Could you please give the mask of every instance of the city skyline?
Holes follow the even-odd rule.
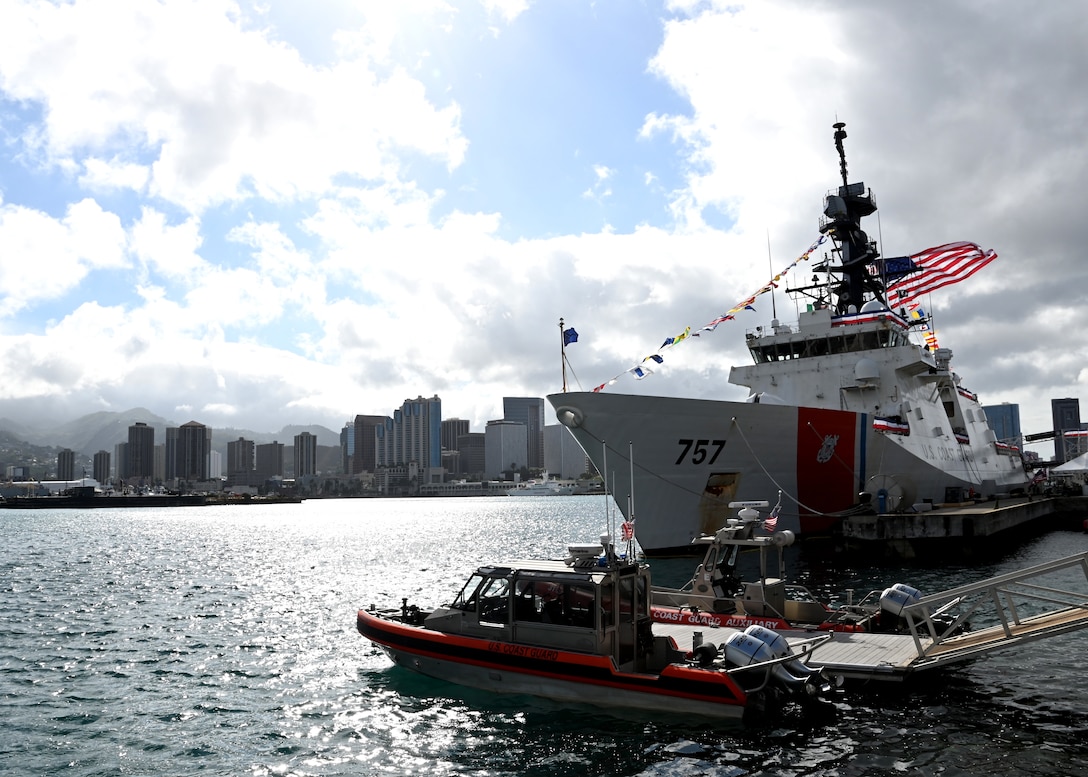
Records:
[[[430,482],[440,482],[443,475],[485,472],[485,466],[475,466],[474,441],[465,442],[465,437],[486,437],[484,432],[472,433],[468,421],[457,417],[443,418],[441,399],[437,395],[427,398],[407,399],[388,416],[360,414],[342,426],[339,436],[341,475],[372,473],[414,462],[419,463],[422,475]],[[172,481],[180,457],[182,428],[163,420],[152,426],[146,421],[132,421],[127,428],[127,440],[115,444],[112,451],[81,452],[83,459],[94,459],[95,472],[111,471],[114,477],[142,482],[150,478]],[[220,455],[222,466],[208,467],[227,479],[245,485],[285,473],[283,442],[258,443],[245,435],[247,430],[219,430],[221,434],[195,420],[181,426],[201,429],[207,455]],[[486,467],[486,475],[493,476],[506,469],[547,470],[543,414],[544,399],[535,397],[503,397],[504,418],[489,421],[485,433],[494,424],[507,424],[522,428],[514,448],[521,447],[507,467],[504,453]],[[292,476],[314,474],[318,436],[306,430],[294,436]],[[72,449],[60,448],[57,458],[58,481],[73,479],[60,476],[73,471]],[[566,441],[554,440],[549,444],[562,470],[570,460],[585,457],[563,451]],[[464,462],[453,458],[457,468],[447,467],[446,452],[462,453],[460,443],[467,445],[465,455],[474,461],[473,469],[461,466]],[[163,441],[156,441],[155,430],[162,428]],[[335,430],[319,426],[332,437]],[[299,465],[300,454],[306,464]]]

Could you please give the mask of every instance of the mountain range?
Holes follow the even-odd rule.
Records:
[[[113,453],[116,444],[128,441],[128,427],[140,421],[155,429],[156,445],[165,441],[165,428],[181,426],[177,422],[163,418],[144,408],[135,408],[123,412],[96,412],[53,426],[32,426],[7,418],[0,418],[0,432],[3,436],[5,457],[11,464],[14,451],[9,450],[21,442],[34,449],[50,448],[61,449],[68,448],[86,457],[92,457],[99,449]],[[290,448],[293,444],[295,435],[305,431],[315,435],[319,446],[340,446],[339,433],[318,425],[301,426],[289,425],[274,433],[265,433],[233,428],[211,428],[212,449],[225,454],[227,443],[242,437],[259,444],[277,441]]]

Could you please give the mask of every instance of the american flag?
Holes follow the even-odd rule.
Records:
[[[781,495],[779,495],[779,500],[768,516],[763,522],[762,527],[766,532],[774,532],[776,528],[779,515],[781,508]]]
[[[1031,482],[1033,484],[1038,484],[1046,481],[1047,477],[1047,469],[1039,469],[1035,474]]]
[[[630,541],[633,539],[634,535],[635,526],[633,521],[624,521],[621,526],[621,536],[624,541]]]
[[[997,254],[992,250],[983,251],[977,244],[969,242],[955,242],[927,249],[909,258],[918,270],[889,285],[887,289],[889,304],[893,306],[904,305],[917,298],[948,285],[956,283],[969,277],[996,258]]]

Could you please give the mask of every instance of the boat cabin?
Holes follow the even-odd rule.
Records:
[[[572,546],[572,558],[565,562],[537,560],[481,567],[474,572],[451,605],[434,610],[425,620],[426,628],[517,646],[612,656],[620,671],[641,671],[670,657],[666,639],[655,650],[650,611],[650,574],[647,566],[604,554],[601,547]],[[649,658],[655,652],[662,653],[655,662]]]

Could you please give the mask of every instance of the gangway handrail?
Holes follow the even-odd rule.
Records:
[[[1027,583],[1030,579],[1080,565],[1088,584],[1088,551],[1075,555],[989,578],[985,580],[925,596],[903,608],[902,612],[914,641],[919,658],[924,658],[949,639],[955,636],[967,619],[988,601],[992,603],[1005,639],[974,650],[992,650],[1018,639],[1012,628],[1023,624],[1013,596],[1060,605],[1063,609],[1029,616],[1028,620],[1036,620],[1062,611],[1079,609],[1088,611],[1088,594]],[[979,599],[946,626],[935,623],[933,616],[955,604],[962,603],[977,595]],[[943,605],[934,612],[930,609],[933,604]],[[1041,592],[1063,597],[1044,596]],[[1011,588],[1020,584],[1021,589]]]
[[[969,584],[930,595],[924,597],[917,602],[910,604],[912,608],[923,603],[947,599],[975,592],[978,589],[1009,582],[1018,581],[1079,564],[1083,565],[1086,578],[1088,580],[1088,550],[1081,553],[1025,568],[1017,571],[995,576],[979,582]]]

